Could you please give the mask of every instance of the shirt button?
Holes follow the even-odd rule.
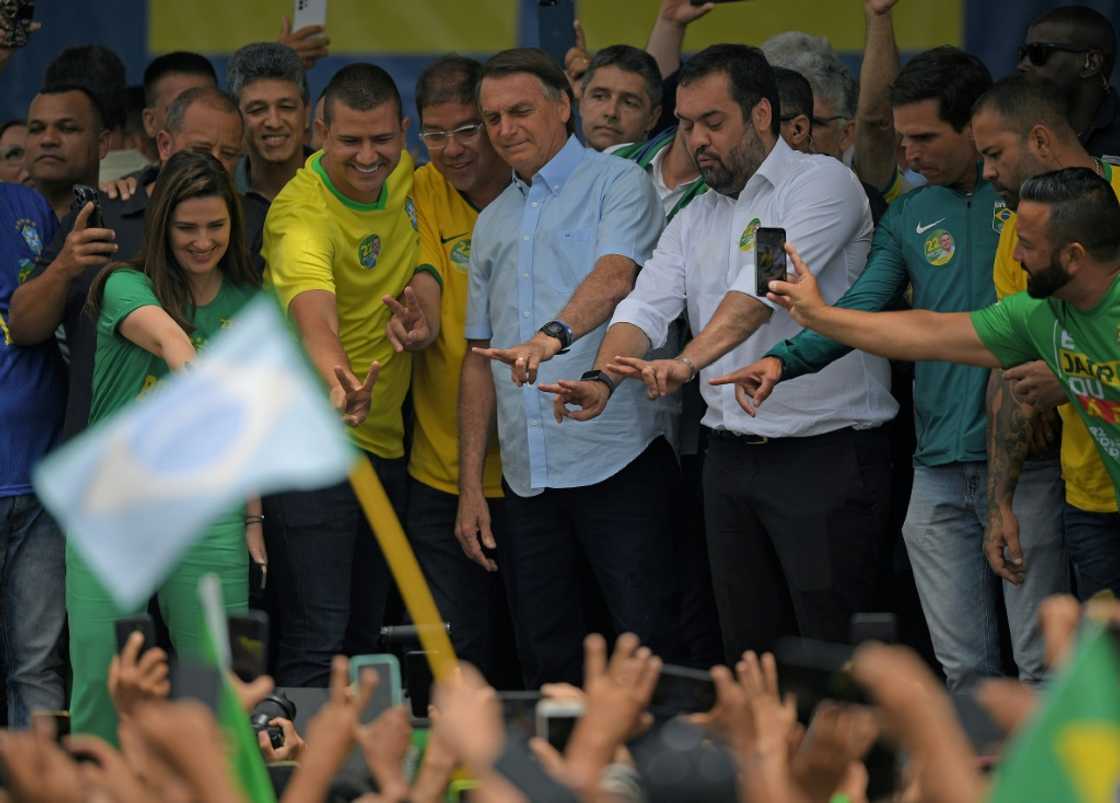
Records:
[[[534,208],[538,207],[540,203],[536,202],[532,202],[531,205]]]
[[[522,237],[524,241],[529,241],[530,239],[531,238],[527,235]]]
[[[529,312],[527,311],[525,311],[522,313],[524,318],[528,318],[529,316]]]
[[[527,279],[529,278],[529,274],[528,273],[524,273],[522,274],[523,278]]]

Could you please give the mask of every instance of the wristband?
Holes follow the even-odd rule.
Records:
[[[683,355],[680,355],[673,359],[684,364],[689,369],[690,373],[686,381],[686,383],[693,381],[696,377],[698,373],[698,370],[694,363],[688,358]]]
[[[253,524],[263,524],[264,520],[264,515],[247,515],[244,520],[244,524],[247,526]]]

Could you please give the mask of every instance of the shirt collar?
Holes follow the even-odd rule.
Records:
[[[532,183],[540,182],[552,195],[558,193],[566,180],[583,160],[586,154],[586,150],[573,133],[559,152],[555,155],[533,176]],[[530,185],[525,182],[513,170],[513,182],[524,196],[528,194]]]
[[[763,178],[775,187],[782,183],[796,168],[793,148],[792,150],[780,135],[775,145],[754,174],[748,182],[748,186],[757,177]]]

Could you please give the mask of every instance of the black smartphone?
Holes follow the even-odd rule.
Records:
[[[222,682],[221,673],[216,667],[180,657],[170,667],[170,700],[195,700],[205,704],[216,716],[219,711]]]
[[[405,687],[409,697],[412,716],[418,719],[427,719],[431,697],[431,691],[434,679],[427,651],[413,650],[405,653],[403,657]]]
[[[650,709],[656,718],[669,718],[681,714],[704,712],[712,709],[716,702],[716,693],[714,684],[709,673],[704,671],[665,663],[662,667],[650,704]]]
[[[538,20],[539,46],[559,64],[563,65],[566,52],[575,45],[575,5],[574,0],[538,0]]]
[[[8,49],[22,48],[28,44],[31,33],[35,5],[34,0],[0,0],[0,43],[0,47]]]
[[[498,693],[499,700],[501,705],[503,718],[508,731],[524,740],[531,738],[535,733],[535,716],[537,703],[543,698],[540,692],[526,691],[507,691]]]
[[[799,717],[806,722],[818,704],[825,699],[843,703],[868,704],[868,699],[862,687],[858,685],[848,670],[854,648],[849,645],[806,639],[786,637],[778,640],[774,652],[783,693],[792,692],[796,695]]]
[[[250,610],[244,613],[228,615],[228,625],[232,670],[242,681],[249,682],[266,673],[268,657],[268,641],[269,619],[263,611]]]
[[[118,654],[122,651],[133,632],[140,632],[144,639],[137,656],[142,655],[147,650],[156,645],[155,625],[151,616],[147,612],[133,616],[127,617],[118,620],[114,623]]]
[[[896,643],[897,639],[897,618],[893,613],[883,612],[862,612],[853,614],[850,623],[850,640],[853,645],[858,645],[868,641],[874,641],[886,644]]]
[[[87,221],[87,228],[104,228],[104,223],[98,191],[94,188],[87,185],[77,184],[73,186],[73,200],[70,208],[75,214],[79,213],[87,203],[92,202],[94,207],[90,216]]]
[[[756,230],[755,239],[756,290],[758,297],[765,297],[769,289],[769,282],[775,280],[785,280],[787,272],[786,267],[786,254],[784,248],[786,237],[785,228],[769,227],[761,227]]]

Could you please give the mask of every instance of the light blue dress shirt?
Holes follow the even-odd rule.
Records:
[[[466,337],[471,340],[490,340],[493,347],[508,348],[531,339],[540,327],[555,318],[601,257],[618,254],[642,265],[652,252],[665,219],[650,177],[634,163],[584,148],[573,135],[559,152],[526,184],[515,175],[510,186],[482,211],[473,232]],[[534,496],[545,489],[588,486],[610,478],[637,457],[660,432],[655,406],[646,400],[642,382],[623,381],[602,415],[590,422],[554,422],[553,397],[530,385],[514,386],[508,365],[495,361],[491,366],[497,397],[498,430],[504,478],[518,496]],[[541,364],[537,384],[577,378],[591,368],[607,327],[605,323],[576,341],[569,352]]]

